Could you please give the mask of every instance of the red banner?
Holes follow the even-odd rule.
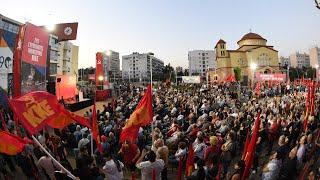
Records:
[[[95,78],[95,74],[89,74],[88,77],[89,80],[93,80],[94,82]]]
[[[19,29],[19,32],[16,39],[14,52],[13,61],[13,75],[14,73],[13,80],[14,84],[13,93],[13,97],[17,97],[21,95],[21,60],[22,46],[25,33],[25,25],[21,25]]]
[[[104,72],[103,67],[103,57],[102,53],[98,53],[100,52],[96,53],[96,70],[95,74],[96,86],[99,87],[103,87]]]
[[[21,68],[19,73],[21,73],[21,91],[23,95],[29,92],[36,91],[46,91],[46,70],[47,52],[48,48],[49,34],[42,28],[29,23],[25,24],[25,31],[22,45],[21,60]]]
[[[66,110],[62,105],[58,103],[56,96],[53,95],[46,92],[40,91],[35,91],[37,92],[32,92],[18,98],[10,100],[10,105],[14,112],[18,117],[20,122],[26,129],[30,134],[35,134],[39,131],[46,125],[56,128],[62,128],[66,126],[75,121],[84,126],[91,127],[89,120],[85,118],[76,115]]]
[[[286,74],[274,73],[276,74],[266,74],[256,73],[256,80],[259,81],[280,81],[285,82],[286,80]]]

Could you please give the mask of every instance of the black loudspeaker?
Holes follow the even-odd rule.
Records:
[[[54,81],[52,82],[48,82],[47,85],[47,92],[48,92],[55,95],[56,92],[55,91],[56,87],[55,89],[56,83]]]
[[[57,83],[60,83],[61,82],[61,78],[57,78]]]

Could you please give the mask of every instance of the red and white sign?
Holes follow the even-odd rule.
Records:
[[[98,53],[100,52],[96,53],[96,70],[95,74],[96,86],[99,86],[103,85],[103,82],[100,82],[104,80],[104,76],[103,63],[103,57],[102,53]]]
[[[276,74],[266,74],[256,73],[256,80],[259,81],[281,81],[285,82],[286,80],[286,74],[274,73]]]
[[[94,82],[95,78],[95,74],[89,74],[88,77],[89,80],[93,80]]]
[[[49,36],[49,34],[42,28],[29,23],[28,23],[26,27],[25,35],[23,45],[22,57],[21,57],[23,61],[27,63],[44,67],[46,66],[47,52]]]

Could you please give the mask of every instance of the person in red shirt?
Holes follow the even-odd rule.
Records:
[[[274,142],[275,142],[278,137],[280,121],[280,119],[278,120],[275,118],[274,118],[271,125],[268,130],[268,138],[269,142],[268,147],[268,154],[271,154]]]
[[[122,145],[121,150],[120,148],[119,154],[123,155],[123,158],[125,166],[129,169],[130,169],[131,173],[135,173],[134,172],[136,168],[135,164],[138,159],[140,155],[140,151],[137,145],[130,142],[131,141],[126,140]]]
[[[213,155],[217,155],[219,154],[219,150],[217,146],[218,142],[218,138],[215,136],[211,136],[210,139],[210,146],[207,147],[205,151],[204,158],[204,159],[206,163],[206,164],[210,164],[211,162],[209,161],[213,159],[211,158]]]

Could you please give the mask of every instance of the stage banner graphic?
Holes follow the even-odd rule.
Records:
[[[55,128],[63,128],[68,125],[74,121],[82,125],[86,126],[90,128],[91,126],[89,120],[83,117],[74,114],[66,110],[63,105],[59,104],[57,98],[53,95],[47,92],[41,91],[35,91],[30,93],[29,93],[17,98],[11,99],[10,101],[10,105],[14,112],[14,113],[18,118],[21,123],[27,131],[31,134],[35,134],[41,130],[45,125]]]
[[[268,74],[256,73],[256,80],[259,81],[280,81],[285,82],[286,80],[286,74],[277,73],[273,74]]]
[[[103,86],[104,73],[103,66],[103,57],[102,53],[98,52],[97,54],[96,52],[96,70],[95,74],[96,72],[95,76],[96,86],[99,87]]]
[[[77,90],[76,83],[76,76],[74,75],[57,75],[57,80],[59,79],[56,84],[56,96],[59,100],[60,99],[63,97],[63,99],[75,98]]]
[[[182,82],[185,83],[197,83],[195,84],[201,83],[201,79],[200,76],[182,76]]]
[[[21,68],[21,94],[25,94],[29,92],[43,90],[41,91],[46,91],[46,67],[47,53],[49,37],[48,31],[47,33],[44,28],[33,25],[27,22],[24,37],[22,46],[21,63],[22,61]]]

